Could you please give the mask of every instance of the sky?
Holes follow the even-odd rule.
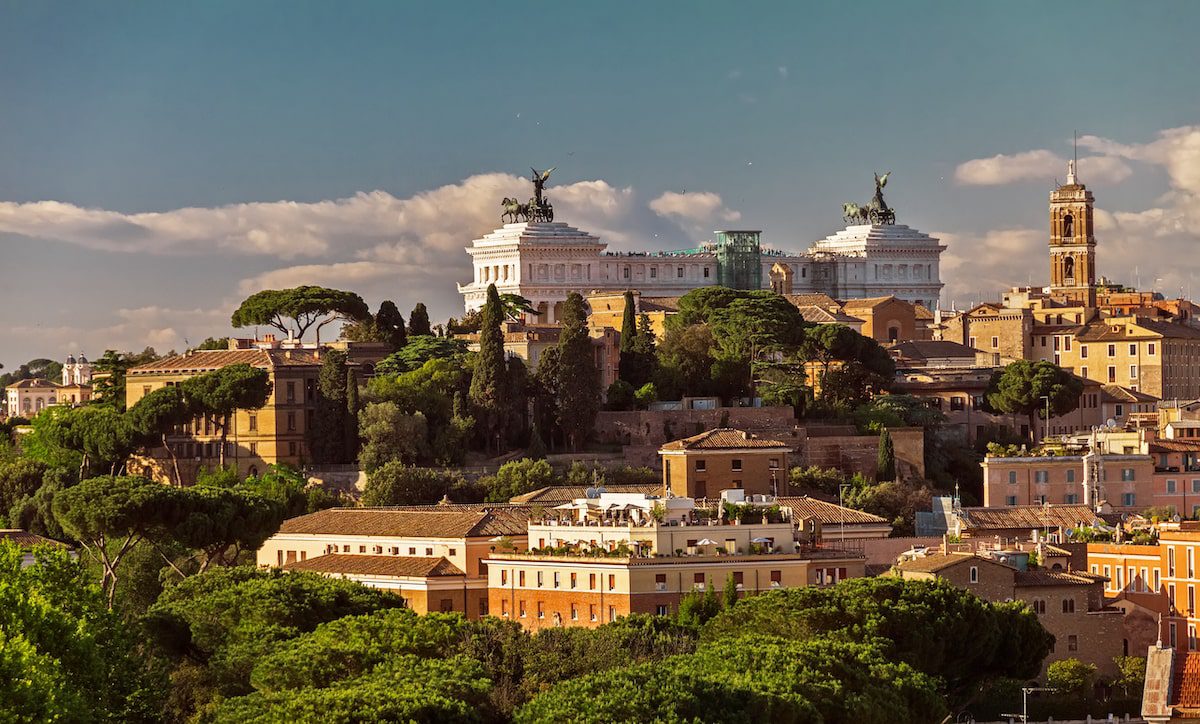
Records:
[[[358,291],[372,307],[392,298],[404,314],[424,300],[436,321],[463,313],[455,284],[471,278],[466,245],[499,224],[500,198],[529,195],[528,167],[556,167],[548,189],[559,219],[600,235],[614,249],[675,249],[693,246],[719,228],[761,228],[765,245],[796,252],[843,227],[841,203],[870,199],[873,171],[892,171],[886,195],[900,222],[942,238],[943,307],[998,297],[1010,285],[1046,282],[1047,195],[1064,176],[1077,130],[1080,177],[1096,195],[1099,271],[1117,281],[1200,297],[1200,88],[1197,2],[881,2],[327,3],[323,2],[73,3],[0,1],[0,362],[10,369],[31,358],[155,347],[160,353],[231,333],[228,316],[246,294],[262,289],[315,283]]]

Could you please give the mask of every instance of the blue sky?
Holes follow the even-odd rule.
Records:
[[[1200,49],[1194,41],[1200,3],[365,3],[11,3],[0,3],[0,334],[0,361],[10,367],[32,357],[153,345],[161,351],[227,332],[228,311],[248,291],[271,284],[324,282],[361,291],[372,304],[392,297],[405,312],[423,298],[439,318],[461,312],[453,283],[469,276],[464,245],[491,226],[499,197],[522,187],[508,175],[553,165],[563,219],[602,234],[616,248],[687,247],[721,224],[762,228],[767,244],[797,250],[841,227],[840,203],[869,197],[873,170],[894,172],[887,194],[901,221],[947,239],[946,303],[996,295],[1004,285],[1044,279],[1045,199],[1079,129],[1083,175],[1106,213],[1100,231],[1100,271],[1116,278],[1177,289],[1191,284],[1200,177]]]

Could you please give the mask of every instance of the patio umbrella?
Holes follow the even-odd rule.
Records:
[[[770,543],[774,541],[771,538],[761,537],[757,537],[750,540],[753,543]]]
[[[696,542],[697,547],[698,546],[716,545],[719,543],[717,541],[707,538],[703,538]]]

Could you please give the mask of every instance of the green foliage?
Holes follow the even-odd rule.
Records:
[[[158,356],[153,347],[147,347],[140,353],[118,352],[114,350],[107,350],[93,365],[93,391],[92,404],[108,406],[122,413],[126,408],[126,376],[128,369],[157,360]]]
[[[312,428],[308,430],[309,444],[315,462],[319,464],[339,464],[347,462],[346,435],[348,413],[346,394],[347,364],[348,354],[339,350],[328,350],[323,354],[316,387],[317,396]]]
[[[369,309],[360,296],[355,293],[314,286],[300,286],[288,289],[260,291],[245,299],[231,317],[231,325],[236,328],[251,326],[270,326],[287,335],[294,330],[296,339],[302,339],[311,326],[316,325],[318,333],[323,325],[336,320],[364,321],[370,318]]]
[[[723,611],[705,626],[704,641],[756,633],[805,640],[822,635],[843,640],[878,644],[892,661],[899,661],[940,680],[941,690],[953,703],[966,700],[984,682],[998,677],[1035,678],[1053,640],[1023,604],[989,604],[971,593],[943,581],[906,581],[898,578],[880,577],[848,580],[833,587],[783,589],[744,599],[735,608]],[[972,646],[962,647],[962,640],[971,640]]]
[[[486,485],[486,498],[488,502],[506,502],[516,496],[555,484],[554,472],[549,463],[543,459],[524,458],[503,464],[492,479]]]
[[[270,375],[267,370],[244,364],[233,364],[186,379],[180,385],[190,411],[208,418],[221,435],[219,463],[224,466],[227,434],[232,416],[239,409],[245,410],[258,409],[264,406],[271,393]]]
[[[248,477],[242,484],[243,488],[275,502],[282,506],[285,519],[341,505],[341,501],[336,495],[318,487],[309,487],[307,479],[300,472],[284,464],[271,464],[261,475]]]
[[[410,315],[408,333],[410,337],[424,336],[428,336],[432,335],[430,320],[426,306],[423,302],[418,302],[415,306]]]
[[[41,486],[47,469],[43,463],[29,458],[13,456],[7,459],[0,459],[0,520],[7,522],[7,527],[14,527],[8,512],[19,503],[34,495]]]
[[[1114,685],[1120,687],[1126,696],[1133,696],[1140,699],[1144,688],[1147,661],[1146,657],[1130,656],[1118,656],[1113,658],[1118,670],[1118,677],[1113,681]]]
[[[683,626],[693,628],[698,628],[717,615],[722,610],[722,601],[717,595],[713,587],[709,585],[703,591],[697,590],[689,591],[682,596],[676,614],[676,621]]]
[[[467,345],[463,340],[445,337],[420,336],[409,338],[407,344],[380,362],[376,367],[376,375],[395,375],[416,370],[432,360],[456,361],[460,366],[467,352]]]
[[[1035,416],[1045,416],[1046,401],[1040,398],[1049,396],[1049,408],[1051,416],[1061,416],[1077,408],[1082,390],[1082,380],[1053,363],[1045,360],[1034,362],[1021,360],[1011,364],[993,374],[986,397],[987,403],[992,409],[1006,413],[1028,415],[1031,436],[1034,432]]]
[[[871,484],[859,477],[852,480],[853,487],[846,492],[844,501],[847,506],[883,517],[893,525],[893,535],[900,536],[913,535],[915,531],[915,512],[928,509],[931,500],[935,492],[925,481],[914,480],[887,481]]]
[[[535,460],[545,460],[547,453],[546,445],[541,436],[536,424],[531,427],[529,441],[525,453],[528,458]]]
[[[363,444],[359,454],[359,466],[369,474],[389,463],[413,464],[429,459],[429,427],[425,415],[420,412],[409,414],[403,412],[395,402],[369,403],[359,415],[359,429]]]
[[[83,455],[76,447],[71,428],[75,419],[74,408],[63,406],[54,406],[46,409],[31,420],[31,431],[22,437],[20,444],[23,455],[28,458],[40,462],[48,468],[55,468],[73,471],[78,471],[82,465]]]
[[[727,576],[722,593],[722,608],[729,609],[733,607],[738,603],[737,585],[732,573]]]
[[[606,393],[606,409],[620,411],[633,409],[635,396],[634,388],[627,382],[623,379],[616,379],[609,387]]]
[[[509,413],[509,395],[503,333],[501,326],[504,319],[504,312],[495,284],[490,284],[487,290],[487,300],[482,310],[479,349],[470,386],[470,399],[475,417],[485,441],[485,448],[491,449],[494,442],[496,454],[501,453],[501,429]]]
[[[403,600],[391,592],[365,587],[358,583],[301,572],[242,567],[218,568],[185,579],[165,591],[146,616],[145,626],[153,646],[176,665],[172,673],[171,711],[195,711],[218,694],[230,697],[251,692],[249,677],[254,666],[280,643],[308,632],[329,621],[383,609],[403,607]]]
[[[468,440],[474,427],[474,418],[464,412],[461,405],[456,407],[455,399],[465,391],[467,375],[459,361],[452,359],[429,360],[416,370],[396,375],[377,375],[368,383],[364,399],[371,403],[392,402],[397,409],[375,410],[369,417],[376,421],[384,418],[404,421],[405,435],[415,435],[421,422],[409,416],[423,415],[424,419],[424,435],[418,439],[399,440],[387,427],[374,427],[369,431],[361,413],[359,434],[369,447],[373,442],[384,447],[386,452],[371,453],[382,456],[372,465],[395,459],[424,463],[461,464]]]
[[[463,484],[461,477],[453,473],[444,473],[424,468],[409,467],[394,459],[369,472],[363,496],[363,505],[370,506],[412,505],[426,505],[436,503],[453,489]]]
[[[0,544],[0,721],[155,722],[163,691],[160,682],[134,652],[135,633],[107,609],[102,593],[88,578],[82,567],[62,550],[38,549],[36,565],[22,567],[23,551],[13,544]]]
[[[1067,694],[1077,696],[1085,696],[1090,694],[1095,678],[1097,667],[1093,664],[1087,664],[1075,658],[1068,658],[1052,662],[1047,669],[1047,686]]]
[[[879,434],[876,469],[876,479],[882,481],[891,481],[896,479],[896,462],[894,444],[886,426]]]
[[[212,337],[208,337],[193,349],[200,350],[225,350],[229,348],[229,337],[224,337],[218,338]]]
[[[658,350],[658,368],[654,382],[663,399],[679,399],[684,396],[703,396],[718,395],[722,392],[713,376],[713,367],[715,360],[713,353],[717,343],[708,324],[695,324],[688,326],[669,325]]]
[[[407,341],[407,334],[404,320],[394,302],[385,299],[374,316],[344,325],[341,331],[341,338],[358,342],[382,342],[387,344],[393,352],[403,347]]]
[[[635,403],[638,409],[646,409],[652,404],[658,400],[658,394],[654,382],[647,382],[635,391],[634,396]]]
[[[576,292],[571,292],[564,303],[562,325],[558,347],[558,369],[557,406],[560,411],[558,423],[564,433],[568,446],[573,450],[579,450],[591,433],[599,406],[600,389],[599,372],[595,364],[591,339],[588,333],[586,307],[582,297]]]

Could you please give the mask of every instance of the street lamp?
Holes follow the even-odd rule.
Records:
[[[1027,724],[1028,720],[1028,694],[1032,692],[1053,692],[1058,690],[1050,687],[1022,687],[1022,714],[1019,715],[1023,724]],[[1003,717],[1015,717],[1018,715],[1012,714],[1002,714]]]

